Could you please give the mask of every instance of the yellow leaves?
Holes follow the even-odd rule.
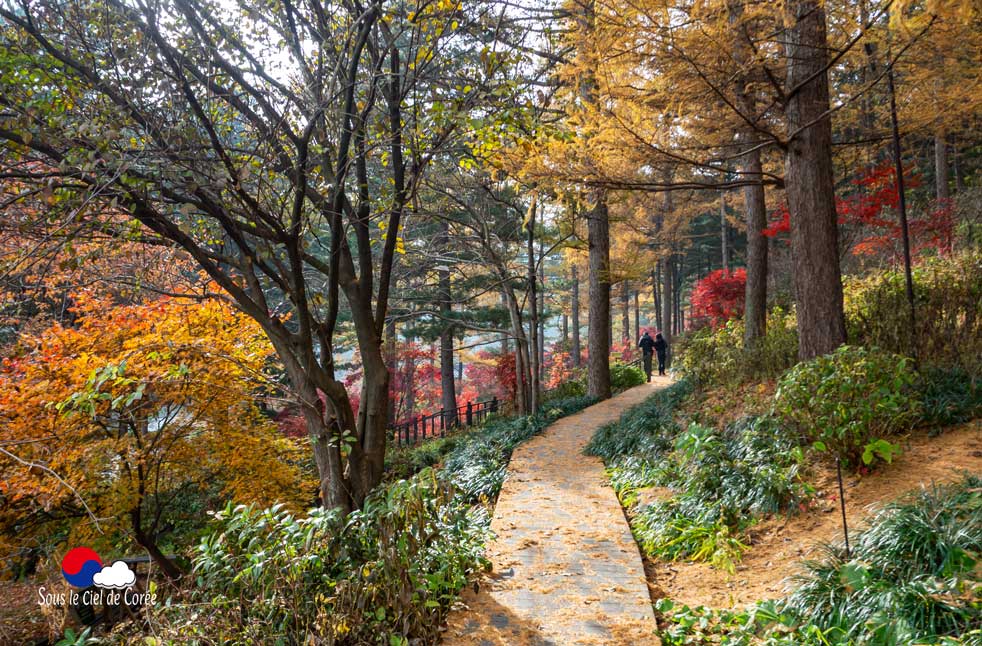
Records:
[[[60,480],[41,468],[31,470],[0,457],[0,481],[11,490],[7,498],[23,505],[54,509],[73,500],[72,486],[103,517],[125,519],[125,511],[137,503],[141,487],[151,496],[186,486],[222,486],[227,494],[242,502],[285,500],[301,508],[305,493],[297,466],[304,460],[298,449],[280,436],[274,425],[257,411],[254,394],[264,385],[262,374],[273,351],[256,323],[220,300],[191,303],[171,298],[138,305],[118,306],[89,293],[79,297],[79,327],[67,329],[55,325],[40,336],[32,352],[14,361],[4,362],[0,375],[0,443],[7,443],[25,461],[41,464],[58,474]],[[53,404],[87,392],[92,414],[60,414]]]

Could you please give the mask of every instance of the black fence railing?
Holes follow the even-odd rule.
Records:
[[[643,370],[643,358],[640,357],[626,364],[629,367],[639,368],[637,369]]]
[[[495,397],[490,400],[481,402],[468,402],[464,405],[451,410],[442,409],[438,412],[423,416],[415,416],[408,420],[389,426],[390,440],[398,446],[410,446],[415,445],[425,440],[440,437],[444,437],[455,429],[482,423],[490,416],[500,411],[503,403]]]

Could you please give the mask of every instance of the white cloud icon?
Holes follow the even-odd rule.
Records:
[[[97,586],[104,588],[123,589],[132,585],[135,581],[135,574],[124,561],[116,561],[111,566],[107,566],[93,576],[93,583]]]

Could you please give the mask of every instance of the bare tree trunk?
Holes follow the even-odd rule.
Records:
[[[595,205],[588,216],[589,278],[589,315],[588,344],[590,349],[588,357],[588,394],[601,399],[608,399],[611,395],[609,358],[610,338],[610,271],[609,248],[609,217],[605,195],[599,194]]]
[[[682,259],[680,255],[675,256],[676,261],[673,267],[673,282],[672,287],[674,307],[673,316],[673,334],[677,335],[682,333],[682,312],[681,293],[682,271]]]
[[[762,234],[767,225],[767,220],[764,188],[762,184],[752,184],[745,187],[747,250],[747,261],[745,295],[745,327],[744,342],[746,347],[750,348],[766,335],[767,280],[768,266],[768,238]],[[748,179],[762,180],[762,167],[759,149],[754,149],[744,157],[742,170]]]
[[[394,320],[390,319],[386,324],[385,343],[387,368],[390,375],[390,384],[392,375],[398,370],[397,359],[397,339],[396,324]],[[396,420],[396,402],[394,397],[390,397],[388,403],[387,408],[388,420]]]
[[[630,329],[630,281],[625,278],[622,283],[621,288],[621,295],[622,317],[621,325],[622,331],[622,341],[629,342],[631,338]]]
[[[828,57],[825,10],[820,0],[790,0],[787,5],[794,23],[787,31],[786,55],[788,63],[787,82],[789,93],[785,109],[790,137],[786,151],[785,185],[791,218],[791,243],[795,269],[794,279],[799,337],[799,358],[805,360],[830,352],[846,341],[845,328],[831,149],[831,126],[827,67]]]
[[[745,324],[744,345],[749,348],[766,335],[767,278],[768,268],[768,240],[763,231],[767,225],[767,219],[760,147],[753,128],[744,127],[739,135],[739,144],[748,151],[740,161],[740,170],[743,178],[760,183],[747,185],[744,189],[747,244],[747,257],[745,295]],[[746,36],[746,25],[742,22],[743,4],[739,2],[730,2],[730,11],[734,58],[741,67],[748,65],[753,55]],[[736,97],[741,108],[746,115],[757,115],[758,109],[755,97],[748,87],[748,79],[741,75],[737,80]]]
[[[540,385],[540,395],[541,393],[541,385],[544,380],[545,360],[545,280],[544,266],[545,264],[544,251],[544,244],[541,235],[539,240],[538,267],[538,377],[538,381]]]
[[[515,403],[516,411],[519,415],[528,415],[531,411],[531,395],[530,391],[531,379],[529,368],[529,355],[528,342],[524,329],[521,312],[516,298],[510,287],[505,286],[504,293],[508,306],[512,328],[512,332],[515,342],[516,399]]]
[[[534,197],[529,210],[527,242],[527,267],[528,299],[530,315],[529,321],[530,343],[529,348],[530,362],[530,412],[534,413],[539,409],[540,387],[540,355],[539,348],[541,341],[539,334],[539,300],[537,294],[536,258],[534,242],[537,203]]]
[[[949,200],[950,196],[949,184],[950,178],[949,173],[947,149],[946,135],[943,125],[935,132],[934,141],[936,186],[936,196],[939,201]]]
[[[170,581],[178,581],[184,573],[178,565],[166,556],[159,547],[155,538],[143,528],[142,495],[141,499],[130,513],[130,519],[135,541],[146,550],[151,559],[161,570]]]
[[[662,326],[661,331],[666,342],[670,342],[672,337],[673,305],[673,299],[674,267],[673,256],[665,257],[662,267],[662,292],[661,296],[662,306]]]
[[[655,313],[655,326],[658,331],[662,331],[664,327],[662,321],[661,297],[660,297],[662,265],[662,260],[656,261],[656,267],[651,274],[651,283],[653,299],[653,305]]]
[[[640,311],[639,298],[640,294],[638,290],[635,290],[633,294],[634,298],[634,335],[631,337],[632,343],[641,336],[640,329],[641,329],[640,318]]]
[[[572,341],[571,352],[574,367],[580,367],[581,361],[580,326],[581,328],[580,315],[579,286],[579,280],[577,267],[574,264],[571,275],[572,285],[571,307],[572,311]]]
[[[963,193],[965,189],[963,174],[961,164],[962,155],[959,149],[957,136],[953,144],[953,152],[952,157],[955,188],[955,192],[959,194]]]
[[[414,386],[416,367],[415,362],[415,358],[412,353],[408,353],[405,359],[404,378],[404,388],[405,388],[403,401],[405,402],[405,409],[404,414],[408,419],[415,415],[415,390]],[[407,345],[411,346],[414,342],[414,337],[407,337]]]
[[[444,410],[454,412],[445,421],[451,424],[456,424],[456,412],[457,406],[455,378],[453,361],[454,325],[448,321],[452,315],[452,301],[450,268],[442,263],[438,270],[439,292],[439,306],[442,319],[442,329],[440,337],[440,366],[441,388],[441,405]],[[449,234],[449,223],[444,220],[441,224],[441,230],[437,241],[437,245],[445,255],[449,250],[450,239]]]
[[[510,351],[509,334],[502,334],[501,339],[501,354],[504,355],[508,354]],[[508,300],[503,291],[500,298],[501,305],[504,306],[510,313],[510,309],[508,304]]]
[[[726,216],[726,205],[725,192],[721,191],[720,196],[720,216],[721,238],[721,253],[722,269],[729,274],[729,270],[728,227]]]
[[[562,313],[561,328],[561,332],[562,344],[564,348],[568,349],[569,345],[569,317],[568,313],[564,312]]]

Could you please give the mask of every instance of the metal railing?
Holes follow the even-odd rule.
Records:
[[[390,439],[397,446],[410,446],[415,445],[425,440],[439,437],[446,437],[447,433],[458,428],[467,427],[482,423],[490,416],[498,412],[502,407],[502,402],[495,397],[490,400],[481,402],[468,402],[464,405],[451,410],[442,409],[438,412],[423,416],[415,416],[408,420],[389,426]]]
[[[469,402],[452,410],[442,409],[438,412],[429,415],[415,416],[407,420],[389,425],[389,439],[397,446],[412,446],[429,439],[445,437],[455,429],[472,426],[484,422],[490,415],[500,412],[505,403],[495,397],[490,400],[479,402]],[[643,370],[643,358],[638,358],[625,365]]]

